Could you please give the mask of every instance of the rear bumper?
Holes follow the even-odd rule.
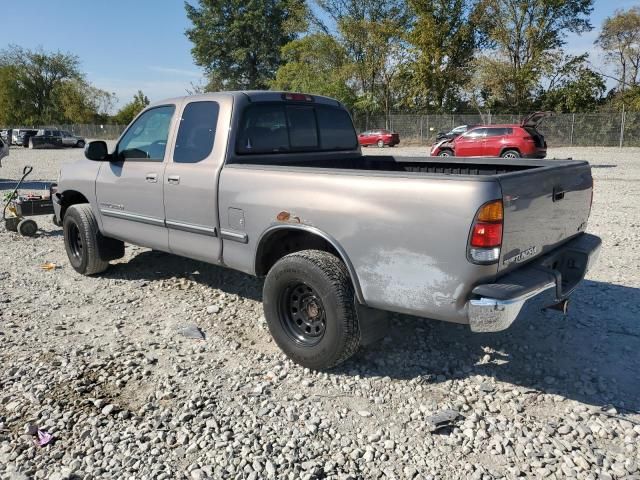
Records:
[[[558,248],[497,280],[496,283],[476,286],[472,291],[473,297],[468,303],[468,317],[471,330],[475,332],[492,332],[504,330],[526,311],[532,308],[544,308],[558,303],[568,298],[596,261],[601,247],[600,237],[588,234],[582,234]]]
[[[545,148],[545,150],[538,150],[534,152],[525,154],[523,154],[523,158],[539,159],[543,159],[546,158],[547,153]]]

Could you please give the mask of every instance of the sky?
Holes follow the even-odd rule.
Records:
[[[131,100],[139,88],[153,101],[169,97],[185,95],[192,83],[201,83],[203,71],[192,62],[191,44],[183,33],[190,25],[185,13],[183,0],[29,0],[30,11],[42,14],[25,13],[25,2],[0,0],[0,50],[13,43],[27,48],[42,47],[46,50],[59,50],[75,54],[81,59],[81,67],[90,82],[97,87],[116,94],[119,107]],[[568,35],[566,49],[571,54],[590,52],[592,64],[606,73],[607,69],[593,44],[603,20],[617,9],[640,5],[640,0],[595,0],[591,20],[595,30],[579,36]]]

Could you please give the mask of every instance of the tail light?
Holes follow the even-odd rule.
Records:
[[[526,136],[522,138],[526,141],[534,142],[535,141],[533,137],[529,136]]]
[[[502,243],[503,231],[503,223],[504,217],[502,200],[495,200],[484,205],[480,208],[473,223],[469,240],[469,247],[468,251],[470,260],[474,263],[485,264],[489,264],[497,262],[500,256],[500,248]]]
[[[314,98],[310,95],[298,93],[284,93],[282,96],[283,99],[289,101],[301,101],[312,102]]]

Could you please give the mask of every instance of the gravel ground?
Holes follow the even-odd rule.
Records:
[[[121,479],[226,478],[241,479],[512,478],[516,477],[639,478],[640,397],[640,149],[551,149],[550,156],[586,159],[593,162],[596,190],[589,230],[603,238],[604,247],[598,264],[574,295],[569,317],[540,312],[498,334],[471,334],[467,327],[405,316],[394,316],[389,336],[330,373],[312,373],[288,361],[269,338],[261,312],[261,281],[242,274],[134,246],[101,277],[79,277],[67,263],[61,230],[44,217],[36,217],[41,230],[35,239],[0,230],[0,479]],[[0,171],[0,190],[6,190],[27,163],[35,166],[31,181],[54,180],[60,163],[83,155],[80,150],[36,151],[13,148]],[[450,426],[432,433],[430,415],[451,408],[460,415]],[[44,448],[33,444],[35,427],[54,435],[54,441]],[[179,328],[196,324],[206,336],[198,341],[179,334]],[[396,148],[394,154],[422,154],[421,148]],[[58,265],[53,270],[40,269],[47,261]],[[370,148],[366,153],[391,153]]]

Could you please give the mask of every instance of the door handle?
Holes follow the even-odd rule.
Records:
[[[552,198],[553,202],[557,202],[558,201],[563,200],[566,192],[556,187],[553,191]]]
[[[157,174],[153,173],[148,173],[146,176],[146,181],[150,183],[157,183]]]
[[[169,184],[176,185],[180,183],[180,176],[176,175],[171,175],[167,177],[167,180]]]

